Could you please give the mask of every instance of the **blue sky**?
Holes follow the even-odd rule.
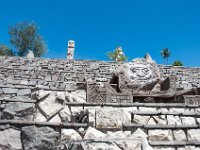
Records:
[[[130,60],[137,57],[143,57],[147,51],[157,63],[163,63],[160,53],[161,49],[168,47],[171,51],[171,56],[168,63],[170,64],[174,61],[179,59],[183,62],[185,66],[200,66],[200,0],[115,0],[1,0],[0,19],[0,42],[9,46],[8,26],[24,20],[34,20],[40,28],[39,32],[40,32],[47,43],[49,51],[43,56],[47,58],[66,58],[67,41],[71,39],[76,41],[75,59],[86,59],[109,60],[106,56],[106,52],[114,50],[116,46],[122,46],[126,55],[128,56]]]

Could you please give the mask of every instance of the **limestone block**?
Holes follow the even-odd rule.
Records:
[[[150,118],[150,116],[138,115],[134,115],[134,117],[133,122],[136,123],[140,124],[145,125],[147,124]]]
[[[124,123],[129,122],[127,118],[123,115],[124,113],[122,109],[118,108],[100,108],[102,109],[97,109],[96,112],[96,128],[120,128],[122,127],[122,123]]]
[[[85,103],[86,101],[86,91],[84,90],[77,90],[72,92],[68,92],[64,93],[66,94],[67,101],[70,102],[76,102]]]
[[[194,140],[199,141],[200,139],[200,129],[189,129],[191,130],[187,130],[188,140]]]
[[[154,147],[153,150],[177,150],[175,148],[169,147]]]
[[[185,132],[182,130],[174,130],[173,133],[174,137],[176,141],[186,141],[187,139]]]
[[[67,143],[72,142],[70,141],[81,140],[82,138],[79,134],[79,133],[73,129],[61,129],[61,140],[66,142]]]
[[[59,133],[54,130],[53,128],[47,127],[43,127],[29,126],[25,126],[27,127],[22,127],[21,135],[22,143],[24,150],[45,150],[56,149],[56,147],[57,141],[59,137]]]
[[[59,113],[62,121],[65,122],[70,122],[71,120],[71,113],[68,106],[64,106],[64,107]]]
[[[32,80],[31,79],[28,83],[29,86],[36,86],[37,82],[38,81]]]
[[[200,125],[200,118],[196,118],[197,123]]]
[[[19,89],[11,88],[2,88],[4,94],[16,94],[18,90]]]
[[[167,114],[167,119],[168,125],[182,125],[181,121],[179,117],[180,116],[168,115]]]
[[[148,133],[148,137],[150,141],[172,141],[173,140],[172,131],[170,130],[165,130],[158,129],[154,130],[149,130]]]
[[[139,111],[144,112],[152,112],[150,113],[154,112],[157,112],[157,108],[145,107],[139,107]]]
[[[165,115],[161,115],[157,116],[153,116],[153,117],[159,126],[160,125],[166,125],[167,123],[167,119],[166,121]]]
[[[140,128],[138,128],[132,135],[136,137],[148,138],[147,137],[149,136]]]
[[[184,113],[185,112],[184,108],[171,108],[170,107],[169,112],[176,113]]]
[[[21,80],[20,83],[22,85],[27,85],[28,83],[28,81],[26,80]]]
[[[155,118],[150,118],[147,124],[148,125],[156,125],[156,123],[154,119]]]
[[[22,150],[22,145],[20,135],[20,131],[10,128],[2,131],[0,131],[0,149],[3,150]]]
[[[63,101],[64,103],[65,99],[65,92],[56,92],[56,98],[59,100]]]
[[[86,147],[87,150],[120,150],[122,149],[118,147],[115,143],[106,141],[104,142],[88,142],[85,147]],[[138,148],[137,150],[139,150]]]
[[[194,117],[181,117],[183,125],[196,125],[196,121]]]
[[[30,96],[31,94],[31,89],[19,89],[17,93],[18,96]]]
[[[7,103],[5,108],[2,112],[2,118],[5,119],[11,119],[28,120],[33,120],[33,118],[35,111],[35,104],[31,103],[14,102]]]
[[[168,113],[170,111],[166,108],[160,108],[159,107],[158,112],[164,113]]]
[[[176,149],[178,150],[200,150],[200,148],[193,146],[186,146],[184,147]]]
[[[63,105],[57,100],[56,99],[55,93],[53,92],[51,92],[51,93],[47,98],[42,101],[39,102],[38,105],[39,106],[41,111],[42,111],[46,118],[49,118],[54,115],[58,112],[63,108]]]
[[[60,117],[58,113],[57,115],[50,119],[49,122],[60,123],[62,122]]]
[[[50,91],[40,90],[36,92],[36,97],[39,101],[40,100],[43,98],[47,96],[52,92]]]
[[[94,128],[89,126],[87,130],[86,131],[85,136],[84,134],[84,139],[98,139],[96,138],[102,139],[106,137],[106,134]]]
[[[46,122],[47,120],[45,116],[38,110],[37,109],[36,114],[34,121],[35,121],[38,122],[36,121],[41,122]]]
[[[120,139],[121,137],[121,139],[125,138],[129,138],[131,135],[131,131],[117,131],[115,132],[107,131],[106,137],[112,139]]]

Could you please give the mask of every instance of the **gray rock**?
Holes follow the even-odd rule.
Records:
[[[148,132],[148,136],[150,141],[172,141],[173,140],[172,131],[170,130],[165,130],[158,129],[154,130],[149,130]]]
[[[29,126],[27,127],[22,127],[21,137],[22,139],[22,144],[24,148],[24,150],[56,150],[56,144],[59,137],[59,133],[52,129],[53,128],[47,127],[41,127]]]
[[[0,95],[3,94],[3,91],[0,87]]]
[[[19,89],[11,88],[2,88],[4,94],[16,94],[18,90]]]
[[[5,119],[11,119],[28,120],[33,120],[33,116],[35,112],[35,104],[31,103],[14,102],[12,102],[7,104],[6,105],[6,106],[4,110],[2,112],[2,118]]]
[[[0,149],[3,150],[22,150],[22,145],[20,137],[20,131],[10,128],[11,129],[5,129],[7,130],[0,131]]]
[[[31,90],[29,89],[19,89],[17,93],[18,96],[30,96],[31,94]]]
[[[190,140],[199,141],[200,137],[200,129],[189,129],[191,130],[187,130],[188,140]]]
[[[186,141],[187,139],[185,132],[182,130],[174,130],[173,132],[175,140],[178,141]]]
[[[37,83],[38,82],[34,80],[30,80],[28,83],[29,86],[35,86]]]

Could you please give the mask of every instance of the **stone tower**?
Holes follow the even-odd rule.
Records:
[[[71,40],[68,41],[68,45],[67,58],[69,60],[73,60],[74,56],[75,45],[75,41]]]

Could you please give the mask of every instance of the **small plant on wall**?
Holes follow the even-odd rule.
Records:
[[[127,61],[127,56],[125,56],[124,51],[123,53],[122,47],[116,47],[116,49],[112,52],[108,52],[107,54],[108,58],[114,61],[119,62],[123,62]]]

